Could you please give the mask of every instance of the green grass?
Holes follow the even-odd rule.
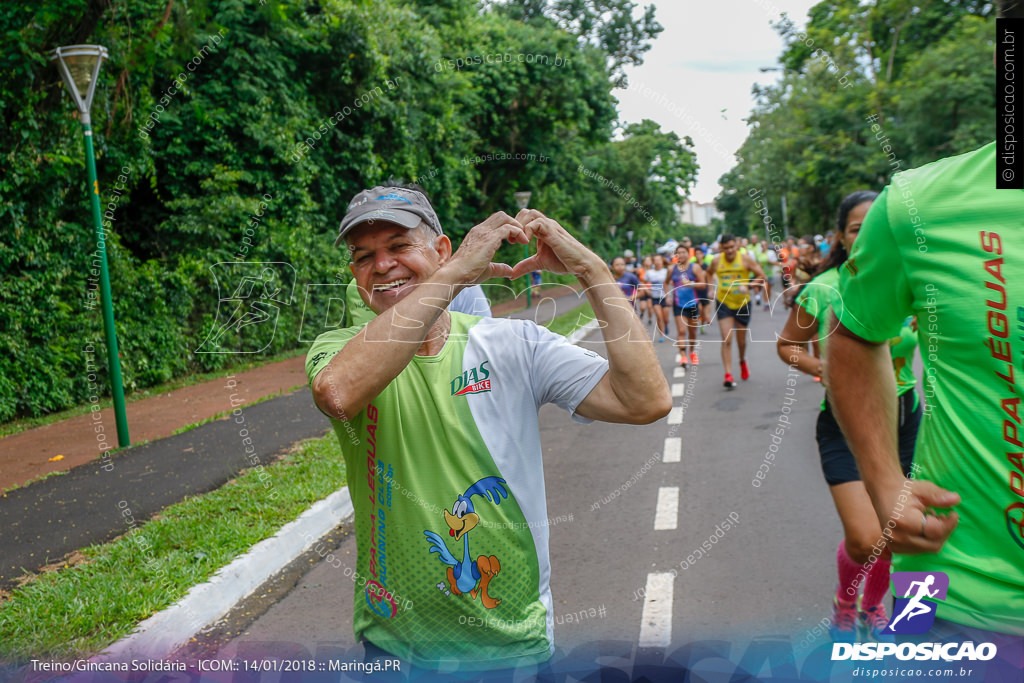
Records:
[[[129,403],[208,381],[223,379],[227,371],[236,373],[305,354],[308,349],[293,349],[248,363],[207,373],[198,373],[175,379],[159,385],[136,391],[125,398]],[[0,425],[0,437],[6,436],[88,413],[94,404],[86,403],[75,407],[41,416],[23,418]],[[101,408],[107,408],[113,405],[111,397],[101,398],[99,404]]]
[[[166,508],[154,519],[106,544],[93,545],[82,550],[86,562],[40,575],[16,590],[0,607],[0,661],[12,662],[38,658],[69,658],[90,656],[129,633],[141,621],[172,604],[259,541],[272,536],[280,527],[296,518],[314,502],[339,489],[345,482],[344,468],[337,437],[332,431],[325,437],[302,442],[290,453],[262,470],[250,469],[216,490]],[[122,514],[118,508],[108,511],[111,518]]]
[[[577,329],[582,327],[596,318],[589,302],[556,317],[545,325],[551,331],[566,337]]]

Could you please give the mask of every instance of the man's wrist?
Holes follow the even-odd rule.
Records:
[[[473,282],[465,282],[465,276],[453,262],[449,261],[436,271],[427,281],[431,283],[448,286],[452,292],[452,299],[462,290],[473,285]]]
[[[614,282],[611,272],[603,260],[593,254],[593,259],[588,259],[584,265],[583,269],[575,274],[579,282],[586,288],[598,284],[609,282]]]

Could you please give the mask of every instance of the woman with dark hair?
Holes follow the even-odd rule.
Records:
[[[882,601],[888,594],[891,553],[886,547],[879,522],[851,451],[841,431],[826,397],[817,421],[816,436],[823,471],[844,529],[844,538],[837,547],[838,583],[829,631],[836,642],[852,642],[859,639],[862,627],[872,639],[878,640],[889,621]],[[862,223],[877,193],[869,191],[860,191],[847,196],[840,205],[837,217],[837,239],[826,260],[798,297],[777,343],[778,356],[785,362],[810,375],[824,378],[823,365],[828,359],[826,343],[836,324],[832,308],[838,296],[839,268],[845,262]],[[916,380],[912,371],[913,354],[917,344],[916,325],[908,317],[900,336],[889,341],[897,381],[900,461],[904,473],[909,477],[921,411],[914,387]],[[805,346],[816,337],[820,340],[822,358],[816,358]],[[857,597],[862,583],[864,593]]]

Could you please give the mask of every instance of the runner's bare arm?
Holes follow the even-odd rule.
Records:
[[[756,279],[751,282],[752,285],[758,286],[762,286],[766,279],[763,270],[756,260],[748,254],[743,254],[744,267],[755,274]]]
[[[794,305],[791,311],[783,330],[777,340],[777,352],[780,359],[787,364],[795,367],[806,374],[824,378],[823,370],[824,360],[815,357],[805,346],[818,335],[818,320],[812,316],[800,305]]]
[[[447,305],[461,289],[494,277],[507,277],[513,269],[506,264],[491,263],[491,259],[504,239],[525,244],[529,241],[529,232],[506,214],[499,212],[491,216],[468,233],[458,251],[452,256],[449,242],[446,249],[441,247],[440,267],[414,290],[371,321],[345,345],[314,379],[312,389],[315,402],[323,412],[345,422],[353,418],[405,368],[427,338],[434,324],[445,311]]]
[[[706,271],[707,279],[709,283],[714,276],[717,270],[719,260],[717,256],[712,259],[711,263]]]
[[[659,419],[668,413],[672,405],[670,389],[658,362],[653,345],[603,260],[580,243],[553,219],[548,218],[538,211],[523,209],[515,218],[537,238],[537,253],[516,265],[511,275],[512,279],[537,268],[557,273],[574,273],[582,285],[597,319],[601,324],[609,361],[609,370],[577,408],[577,414],[590,419],[631,424],[647,424]]]
[[[858,468],[892,552],[907,554],[933,553],[938,551],[957,525],[958,517],[955,511],[945,515],[933,513],[932,507],[947,508],[959,503],[959,496],[926,481],[905,479],[899,463],[897,441],[897,414],[895,377],[887,343],[875,344],[860,338],[839,324],[836,333],[829,338],[829,361],[825,368],[831,404],[857,462]],[[922,517],[928,515],[926,534],[922,534]]]
[[[707,290],[707,285],[708,275],[700,265],[694,263],[694,273],[696,278],[691,286],[695,289]]]

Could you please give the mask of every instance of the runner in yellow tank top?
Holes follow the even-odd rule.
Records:
[[[716,315],[723,340],[721,355],[725,371],[724,386],[728,389],[734,388],[736,383],[731,372],[731,338],[736,337],[740,361],[741,377],[745,381],[751,376],[745,358],[748,328],[751,316],[749,291],[751,286],[763,284],[765,277],[761,267],[749,253],[740,253],[735,235],[725,234],[720,239],[721,254],[713,260],[708,270],[708,280],[717,275],[718,281],[716,289]],[[755,279],[750,279],[750,273],[754,273]],[[733,334],[734,327],[737,333]]]
[[[724,303],[732,309],[737,310],[746,305],[750,300],[749,291],[749,275],[751,271],[745,266],[744,253],[735,249],[735,257],[727,262],[725,253],[720,254],[717,260],[718,264],[716,272],[718,279],[718,286],[716,290],[716,300],[720,303]]]

